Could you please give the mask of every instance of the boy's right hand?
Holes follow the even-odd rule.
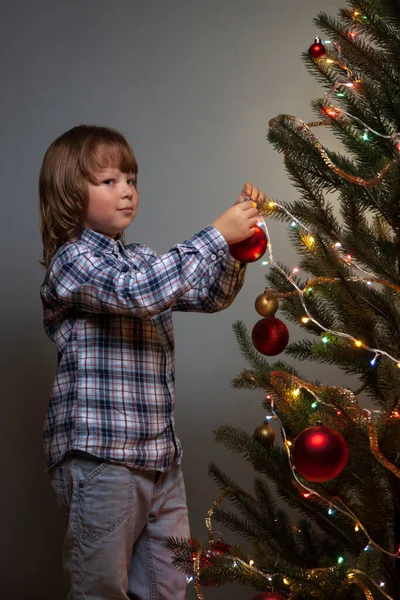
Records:
[[[233,206],[220,215],[212,224],[222,235],[225,239],[228,245],[234,244],[254,235],[255,227],[260,219],[255,201],[254,200],[243,201]]]

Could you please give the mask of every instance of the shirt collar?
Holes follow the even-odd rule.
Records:
[[[84,228],[81,233],[80,240],[88,244],[94,248],[98,250],[102,250],[104,252],[108,252],[112,253],[116,251],[123,252],[124,248],[123,242],[119,239],[115,239],[111,237],[89,229]]]

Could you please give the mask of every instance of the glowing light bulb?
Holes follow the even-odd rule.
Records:
[[[289,585],[289,580],[285,577],[284,579],[283,577],[283,582],[285,585]]]
[[[329,64],[333,64],[334,62],[335,61],[329,58],[324,61]]]
[[[363,346],[363,344],[360,340],[356,340],[355,343],[356,346],[359,347]]]
[[[313,402],[312,406],[310,407],[314,409],[317,408],[318,404],[318,402]]]
[[[253,566],[254,564],[254,560],[250,560],[249,563],[250,566]]]
[[[297,389],[293,391],[293,395],[294,397],[298,397],[300,393],[301,390],[299,389],[301,388],[297,388]]]
[[[322,342],[325,344],[329,342],[329,338],[326,336],[325,335],[322,339]]]
[[[341,555],[338,559],[338,564],[342,564],[344,561],[344,559]]]
[[[310,318],[308,317],[302,317],[301,321],[303,322],[301,323],[307,324],[310,320]]]
[[[292,269],[292,273],[294,274],[298,273],[300,269],[297,267],[296,267]]]
[[[268,204],[268,207],[272,209],[273,208],[275,207],[275,203],[272,201],[271,200]]]
[[[356,524],[354,529],[355,529],[356,532],[358,532],[360,528],[358,524]]]

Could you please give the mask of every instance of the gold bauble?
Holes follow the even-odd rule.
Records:
[[[269,298],[267,294],[263,293],[258,296],[255,301],[255,308],[258,313],[259,314],[264,317],[273,317],[278,309],[279,305],[277,298]]]
[[[273,428],[267,423],[269,422],[264,422],[261,426],[257,427],[254,432],[254,438],[262,444],[264,448],[268,449],[273,445],[275,438],[275,432]]]

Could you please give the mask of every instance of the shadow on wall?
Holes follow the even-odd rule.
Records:
[[[43,343],[43,330],[34,328],[33,324],[41,325],[41,321],[26,314],[17,321],[4,323],[3,331],[11,331],[13,335],[6,338],[1,364],[4,369],[2,379],[6,392],[2,398],[3,410],[0,440],[2,459],[1,464],[3,488],[1,499],[2,523],[0,577],[0,598],[10,600],[61,600],[65,597],[60,566],[62,537],[61,523],[56,502],[45,467],[45,462],[41,436],[43,421],[54,374],[55,364],[54,346]],[[15,310],[14,314],[22,314]]]

